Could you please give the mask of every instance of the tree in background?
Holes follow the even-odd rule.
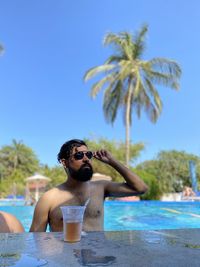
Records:
[[[157,180],[157,177],[154,175],[148,172],[143,170],[139,170],[134,168],[134,169],[131,170],[138,175],[148,186],[148,188],[147,192],[143,195],[140,196],[140,199],[145,200],[159,200],[162,195],[162,191],[161,190],[160,185]]]
[[[62,183],[66,181],[66,174],[62,166],[49,167],[48,165],[42,165],[40,168],[39,172],[45,176],[46,176],[51,179],[50,183],[48,184],[48,188],[51,188],[57,186],[57,185]]]
[[[111,141],[105,138],[100,138],[96,140],[90,140],[86,139],[84,140],[88,146],[89,150],[95,151],[101,149],[105,149],[112,153],[113,156],[122,163],[124,164],[125,154],[125,145],[123,142]],[[96,172],[107,175],[111,176],[113,181],[123,181],[123,178],[119,175],[120,174],[108,165],[101,162],[95,159],[93,159],[93,166],[94,172]],[[144,144],[142,143],[139,143],[135,144],[130,144],[130,158],[132,162],[133,163],[139,156],[141,152],[144,148]]]
[[[114,49],[114,54],[109,57],[104,64],[90,69],[85,73],[84,80],[87,81],[99,73],[103,73],[105,75],[100,80],[93,84],[91,91],[91,95],[94,99],[102,88],[105,88],[103,108],[105,117],[107,121],[112,123],[116,120],[117,111],[121,108],[123,109],[124,118],[126,129],[126,165],[129,166],[130,154],[130,128],[132,121],[132,114],[134,109],[139,119],[143,109],[145,111],[151,122],[155,123],[162,111],[162,103],[156,86],[166,86],[176,90],[180,87],[178,83],[181,74],[181,70],[179,66],[175,61],[164,58],[154,58],[150,60],[145,60],[142,58],[145,50],[145,37],[149,27],[145,25],[139,30],[138,34],[133,35],[127,32],[120,32],[119,34],[109,33],[104,37],[104,45],[112,45]]]
[[[192,160],[196,163],[197,167],[197,178],[200,183],[200,158],[192,154],[189,154],[183,151],[170,150],[172,151],[162,151],[158,154],[156,160],[146,161],[138,165],[136,169],[143,170],[155,176],[162,192],[164,193],[175,192],[181,192],[184,186],[191,186],[191,182],[189,170],[189,161]]]
[[[18,187],[22,188],[25,182],[24,181],[25,178],[31,175],[39,169],[39,161],[36,156],[32,149],[24,144],[20,141],[16,141],[14,138],[11,145],[7,145],[3,146],[0,150],[0,163],[1,161],[0,167],[1,175],[0,173],[1,181],[1,190],[3,191],[7,191],[7,193],[10,189],[9,185],[16,183]]]

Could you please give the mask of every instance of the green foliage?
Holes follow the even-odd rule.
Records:
[[[2,178],[10,176],[16,170],[20,171],[22,175],[30,175],[38,169],[39,165],[39,161],[31,148],[25,145],[20,141],[18,142],[15,140],[13,140],[11,145],[7,145],[2,147],[0,150],[0,154],[1,170],[2,171],[1,176]]]
[[[145,200],[156,200],[160,199],[161,193],[161,191],[158,182],[157,178],[154,175],[147,172],[143,170],[133,169],[131,170],[138,175],[148,186],[148,190],[145,194],[140,196],[140,199]]]
[[[109,151],[114,157],[122,163],[124,164],[125,162],[125,148],[124,150],[125,144],[122,142],[111,141],[109,140],[104,138],[100,138],[96,140],[92,140],[84,139],[87,144],[89,149],[93,151],[95,151],[101,149],[105,149]],[[108,175],[112,177],[113,181],[123,181],[123,179],[119,174],[119,173],[109,166],[95,159],[93,159],[93,164],[94,172],[96,172]],[[130,154],[131,160],[132,162],[138,158],[141,152],[144,148],[144,144],[142,143],[138,143],[136,144],[131,144],[130,147]]]
[[[16,169],[16,170],[13,171],[11,175],[7,176],[5,179],[1,180],[0,185],[1,198],[2,197],[4,197],[10,194],[16,195],[14,194],[20,195],[24,195],[25,191],[25,181],[24,179],[28,176],[24,176],[24,175],[21,171]]]
[[[31,148],[25,145],[21,142],[17,142],[16,140],[13,140],[11,145],[3,146],[0,150],[0,175],[1,181],[0,185],[1,195],[5,195],[11,193],[12,193],[11,185],[14,183],[17,184],[16,189],[18,193],[23,193],[23,187],[25,183],[24,179],[32,174],[39,169],[39,161],[37,157]]]
[[[43,165],[42,167],[41,165],[39,172],[43,175],[48,177],[52,180],[51,181],[48,185],[49,188],[51,188],[66,181],[66,174],[62,166],[56,166],[51,168],[47,165]]]
[[[151,161],[146,161],[138,165],[136,169],[143,170],[154,175],[157,179],[161,190],[163,193],[174,192],[181,192],[184,186],[191,186],[191,182],[189,170],[189,161],[192,160],[196,163],[197,169],[197,173],[198,185],[200,180],[200,158],[192,154],[189,154],[183,151],[170,150],[172,151],[162,151],[158,154],[156,159]]]

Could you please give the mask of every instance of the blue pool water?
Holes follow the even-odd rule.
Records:
[[[200,202],[171,202],[149,201],[130,202],[128,203],[115,201],[106,203],[105,208],[105,230],[144,230],[167,229],[175,229],[196,228],[200,228]]]
[[[7,199],[2,200],[1,198],[0,203],[0,207],[3,206],[24,206],[25,204],[25,200],[21,200]]]
[[[105,210],[104,229],[108,231],[119,230],[144,230],[167,229],[200,228],[200,202],[171,202],[149,201],[130,202],[110,201],[106,201],[104,206]],[[34,207],[30,206],[24,206],[19,204],[19,201],[15,206],[9,205],[5,206],[0,203],[0,210],[9,212],[13,214],[21,221],[24,226],[26,231],[28,231],[30,227],[33,215]]]

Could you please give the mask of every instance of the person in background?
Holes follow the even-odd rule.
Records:
[[[77,139],[73,139],[63,144],[58,155],[58,161],[62,164],[67,175],[67,180],[63,183],[43,194],[36,205],[30,232],[39,232],[46,231],[48,224],[51,231],[63,231],[63,220],[60,206],[67,205],[84,205],[89,200],[84,217],[83,231],[99,231],[103,230],[104,220],[104,199],[107,197],[120,197],[140,195],[147,191],[147,186],[139,177],[113,157],[108,151],[104,149],[93,152],[89,150],[85,142]],[[105,180],[95,181],[91,181],[93,173],[92,162],[92,158],[100,161],[108,165],[113,168],[124,178],[124,182],[120,183]]]
[[[193,191],[191,187],[185,186],[183,189],[182,195],[182,199],[189,199],[196,196],[195,192]]]
[[[0,212],[0,233],[20,233],[24,232],[24,228],[20,221],[14,216],[11,214],[1,211]]]

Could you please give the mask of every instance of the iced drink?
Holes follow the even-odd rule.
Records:
[[[82,222],[65,222],[64,225],[64,233],[65,233],[64,237],[64,241],[71,242],[75,242],[80,241],[81,237],[82,226]]]
[[[69,242],[76,242],[80,241],[81,237],[82,227],[83,218],[85,209],[85,206],[62,206],[61,208],[63,216],[63,231],[64,241]]]

